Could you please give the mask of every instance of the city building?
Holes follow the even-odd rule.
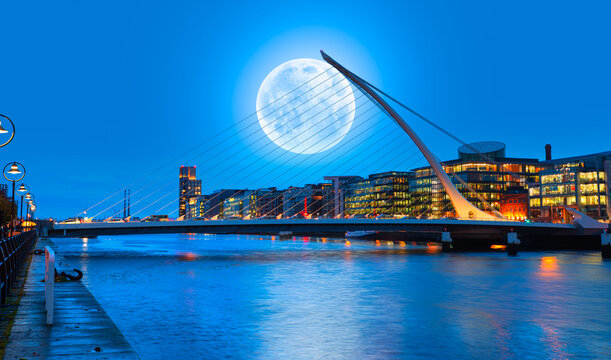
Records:
[[[6,184],[0,184],[0,197],[8,198],[8,185]]]
[[[283,218],[292,218],[298,215],[298,214],[303,216],[307,211],[307,199],[311,194],[311,189],[308,185],[301,187],[296,187],[292,186],[283,191]]]
[[[551,164],[528,158],[514,158],[506,157],[506,147],[503,143],[491,141],[484,141],[461,146],[458,150],[458,159],[445,161],[442,165],[452,181],[461,194],[473,204],[484,211],[491,212],[490,207],[500,211],[500,201],[501,195],[511,188],[528,188],[529,183],[537,183],[539,179],[539,172],[554,167]],[[449,199],[444,189],[431,167],[421,167],[413,170],[415,175],[411,180],[409,185],[411,197],[409,214],[418,217],[453,217],[454,213]]]
[[[413,172],[403,172],[392,171],[382,173],[369,175],[367,179],[351,183],[347,191],[345,199],[345,211],[347,216],[358,215],[376,216],[379,215],[405,215],[409,210],[409,184],[410,180],[413,176]]]
[[[270,188],[256,190],[253,195],[254,197],[251,201],[255,206],[253,217],[256,218],[276,218],[283,214],[283,192],[278,190],[274,187]]]
[[[221,214],[222,218],[227,219],[239,219],[248,218],[252,215],[253,211],[253,205],[251,202],[251,196],[253,192],[252,190],[242,190],[225,199],[222,204],[222,210]]]
[[[282,214],[283,207],[282,206],[283,192],[273,187],[264,189],[250,190],[243,190],[224,200],[223,203],[222,216],[226,219],[237,218],[248,219],[271,218],[275,218]]]
[[[561,222],[570,222],[571,216],[565,207],[572,207],[596,219],[603,220],[608,220],[611,215],[610,203],[609,178],[611,174],[611,151],[607,152],[551,160],[551,147],[549,147],[549,155],[544,163],[553,167],[540,172],[540,180],[529,188],[529,204],[532,217],[538,221]]]
[[[189,218],[197,216],[196,213],[196,208],[197,198],[201,193],[201,180],[196,179],[196,166],[181,166],[179,170],[179,207],[178,212],[179,218]]]
[[[197,199],[196,203],[197,213],[197,217],[200,217],[208,219],[215,219],[219,217],[223,212],[223,205],[225,200],[231,197],[244,190],[236,189],[219,189],[210,194],[206,195],[200,195]]]
[[[333,217],[343,216],[345,212],[345,199],[346,193],[351,184],[355,182],[363,180],[363,178],[359,176],[325,176],[324,179],[332,182],[333,187],[334,205]]]
[[[530,217],[529,206],[529,199],[528,190],[523,188],[509,188],[507,191],[500,195],[500,213],[508,219],[511,220],[525,220]]]
[[[333,185],[330,183],[321,183],[319,184],[308,184],[302,187],[290,187],[283,191],[283,198],[282,202],[283,208],[283,217],[290,218],[299,215],[306,217],[330,217],[334,216],[334,198]]]

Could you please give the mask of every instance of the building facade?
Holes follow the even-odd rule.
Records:
[[[333,213],[333,217],[339,217],[345,215],[345,200],[346,194],[351,184],[360,181],[364,179],[359,176],[325,176],[323,180],[331,181],[333,188],[333,198],[334,196],[333,205],[334,208]]]
[[[216,219],[222,215],[223,211],[223,205],[225,200],[232,197],[240,192],[246,190],[234,189],[219,189],[210,194],[204,195],[200,195],[197,199],[196,207],[197,209],[197,217],[209,219]]]
[[[283,193],[272,187],[271,188],[252,190],[243,190],[224,200],[222,212],[222,217],[226,219],[247,219],[270,218],[275,218],[282,214],[283,207],[282,206]]]
[[[529,202],[532,217],[539,221],[560,222],[571,222],[571,216],[565,207],[572,207],[595,219],[608,220],[611,214],[610,207],[609,177],[611,168],[611,152],[601,153],[544,161],[554,167],[540,173],[540,181],[529,189]]]
[[[499,212],[501,196],[508,190],[514,188],[527,189],[530,183],[536,184],[539,180],[539,172],[551,168],[552,165],[542,162],[537,159],[505,157],[505,145],[501,143],[489,141],[469,144],[460,148],[458,152],[458,159],[447,161],[442,164],[443,168],[461,194],[474,205],[487,212],[491,212],[490,206]],[[431,167],[414,168],[414,176],[410,183],[411,201],[409,214],[418,217],[453,217],[454,213],[450,200],[445,191]]]
[[[241,219],[248,218],[252,215],[253,211],[253,204],[251,203],[253,190],[243,190],[227,198],[223,201],[221,217],[225,219]]]
[[[189,218],[197,216],[196,209],[197,197],[201,195],[201,180],[196,179],[196,166],[181,166],[179,170],[179,204],[178,213],[179,217]]]
[[[530,217],[529,200],[528,190],[521,188],[510,188],[500,196],[500,213],[508,219],[511,220],[519,220],[524,221]]]
[[[392,215],[407,215],[410,203],[409,184],[410,180],[413,176],[413,172],[404,172],[392,171],[383,173],[369,175],[367,179],[351,183],[347,191],[345,201],[346,215],[351,216],[365,216]]]
[[[334,199],[333,184],[329,183],[322,183],[318,184],[308,184],[302,187],[290,187],[283,191],[283,211],[282,216],[286,218],[291,218],[300,215],[304,217],[330,217],[334,216]]]

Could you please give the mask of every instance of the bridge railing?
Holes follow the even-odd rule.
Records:
[[[4,239],[0,240],[0,304],[4,305],[10,290],[13,287],[19,271],[25,262],[34,245],[36,236],[36,231],[32,230]]]

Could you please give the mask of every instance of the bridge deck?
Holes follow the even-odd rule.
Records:
[[[525,235],[533,233],[560,234],[575,233],[578,229],[571,224],[530,223],[507,221],[484,221],[447,219],[429,220],[407,219],[266,219],[264,220],[214,220],[147,222],[56,224],[51,232],[52,236],[80,236],[170,233],[235,233],[276,234],[282,231],[291,231],[296,234],[305,234],[330,233],[341,234],[347,231],[369,230],[382,231],[396,231],[418,233],[438,233],[445,231],[486,235],[502,235],[512,230]]]

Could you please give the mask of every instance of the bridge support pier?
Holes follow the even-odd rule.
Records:
[[[453,249],[453,240],[449,231],[443,231],[441,237],[442,247],[442,251],[446,252],[454,250]]]
[[[513,256],[517,255],[517,252],[518,248],[521,243],[517,236],[517,232],[508,232],[507,235],[507,254],[511,256]]]
[[[611,259],[611,233],[607,233],[605,230],[601,235],[601,254],[603,259]]]

